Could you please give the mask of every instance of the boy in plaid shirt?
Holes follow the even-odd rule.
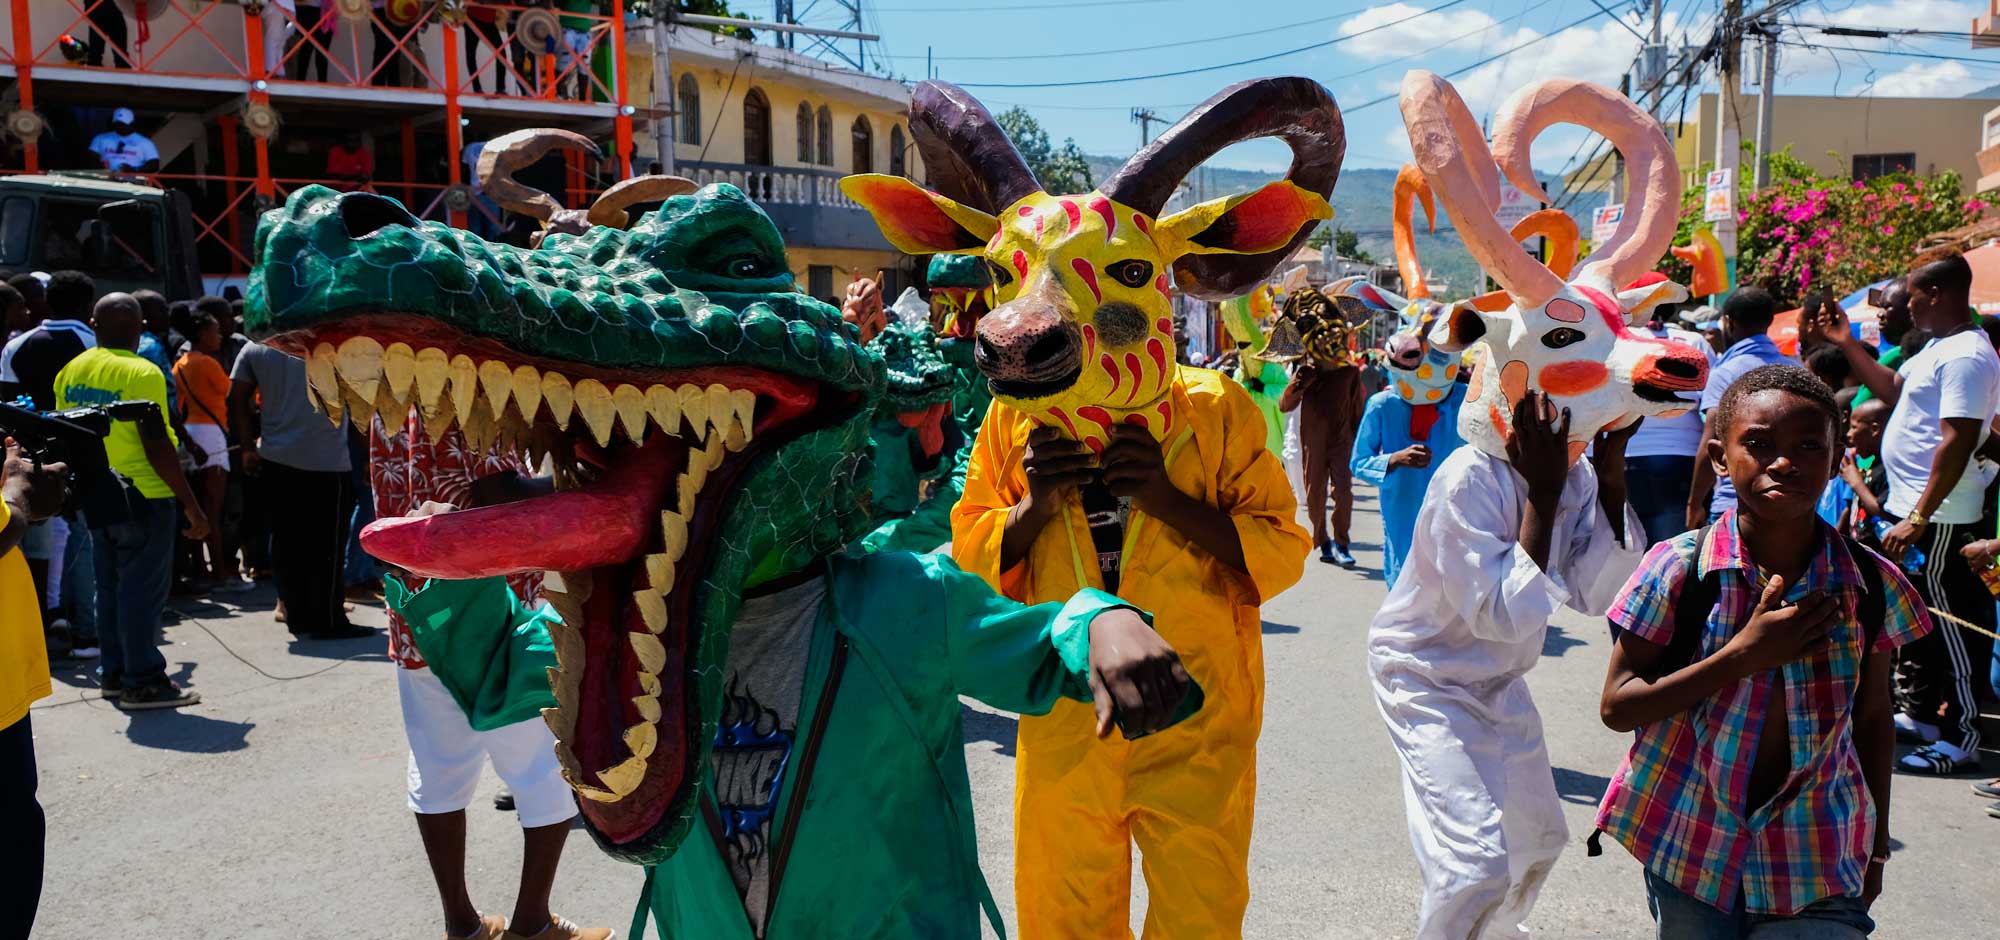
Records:
[[[1707,457],[1735,485],[1740,503],[1711,526],[1656,545],[1608,612],[1618,636],[1601,702],[1602,719],[1615,731],[1636,731],[1634,744],[1604,798],[1596,823],[1644,863],[1650,908],[1662,939],[1738,938],[1773,922],[1791,921],[1815,938],[1865,938],[1874,928],[1867,910],[1880,892],[1889,844],[1889,789],[1895,742],[1890,686],[1891,651],[1932,629],[1925,608],[1897,567],[1842,536],[1815,515],[1816,500],[1835,469],[1838,409],[1826,385],[1797,366],[1766,366],[1748,373],[1728,390],[1717,407]],[[1675,616],[1682,598],[1708,609]],[[1677,622],[1703,625],[1677,638]]]

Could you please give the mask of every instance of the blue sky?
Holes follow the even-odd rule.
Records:
[[[1441,72],[1473,67],[1453,81],[1481,116],[1524,82],[1566,75],[1615,85],[1638,51],[1639,38],[1587,0],[1418,0],[1394,3],[1312,0],[864,0],[867,27],[884,37],[877,47],[897,75],[922,78],[928,49],[939,77],[966,86],[996,111],[1017,103],[1028,108],[1057,141],[1072,136],[1089,153],[1129,154],[1140,140],[1129,109],[1145,105],[1170,121],[1232,81],[1268,75],[1301,74],[1327,83],[1344,108],[1349,140],[1347,166],[1394,167],[1409,156],[1393,95],[1405,71],[1419,67]],[[1827,36],[1804,26],[1825,24],[1963,31],[1986,4],[1940,0],[1806,3],[1789,16],[1786,40],[1808,44],[1780,50],[1780,93],[1953,97],[2000,82],[2000,50],[1973,50],[1964,37],[1900,36],[1885,40]],[[1700,44],[1710,31],[1718,0],[1666,0],[1668,41]],[[994,84],[1115,79],[1236,62],[1343,36],[1356,38],[1267,61],[1185,75],[1070,87],[1006,88]],[[1584,140],[1584,132],[1561,127],[1544,134],[1533,151],[1539,170],[1559,170]],[[1272,169],[1288,162],[1282,144],[1264,142],[1231,148],[1212,161],[1216,164]],[[837,17],[829,0],[795,0],[803,22],[824,22]],[[1634,0],[1602,1],[1641,31]],[[738,0],[737,9],[754,16],[770,16],[764,0]],[[1890,52],[1920,52],[1980,60],[1967,62],[1900,56]],[[1169,43],[1185,44],[1142,51],[1117,51]]]

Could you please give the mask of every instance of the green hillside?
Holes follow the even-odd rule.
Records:
[[[1336,226],[1357,232],[1362,248],[1384,263],[1393,261],[1392,230],[1392,200],[1395,171],[1355,168],[1341,171],[1333,196]],[[1449,220],[1441,212],[1437,235],[1424,235],[1419,224],[1418,250],[1428,273],[1449,283],[1451,299],[1471,295],[1483,281],[1478,267],[1449,227]],[[1279,178],[1281,174],[1242,169],[1210,167],[1199,170],[1185,183],[1207,199],[1249,191]],[[1125,158],[1093,155],[1089,158],[1093,178],[1100,181],[1120,166]]]

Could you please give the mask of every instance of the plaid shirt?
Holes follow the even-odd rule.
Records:
[[[1749,912],[1789,915],[1824,897],[1860,895],[1873,844],[1875,817],[1852,736],[1852,714],[1863,658],[1863,631],[1854,618],[1863,583],[1858,563],[1832,528],[1818,521],[1822,545],[1788,600],[1816,588],[1841,595],[1846,616],[1817,653],[1739,681],[1688,711],[1637,729],[1633,745],[1605,795],[1595,825],[1622,844],[1654,874],[1717,908],[1730,909],[1740,896]],[[1707,620],[1699,656],[1713,655],[1747,623],[1762,582],[1752,561],[1744,556],[1732,509],[1710,528],[1706,546],[1695,546],[1699,529],[1655,546],[1609,610],[1611,624],[1664,647],[1674,631],[1674,602],[1685,581],[1719,571],[1719,597]],[[1773,695],[1782,695],[1793,770],[1777,797],[1746,816],[1747,788],[1767,708],[1775,715]],[[1878,565],[1884,592],[1884,621],[1872,648],[1885,652],[1917,638],[1932,629],[1927,611],[1897,567],[1870,553],[1861,561]]]
[[[427,500],[463,506],[471,486],[477,479],[506,470],[533,472],[519,457],[496,447],[483,454],[473,454],[457,427],[447,431],[434,445],[422,428],[417,411],[413,406],[397,429],[389,430],[378,414],[371,425],[369,474],[376,518],[396,518],[406,515]],[[393,611],[389,611],[389,657],[405,669],[427,668],[418,652],[408,625]],[[509,588],[530,608],[539,604],[542,572],[529,572],[508,577]]]

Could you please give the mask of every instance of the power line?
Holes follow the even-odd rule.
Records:
[[[1017,61],[1084,58],[1138,52],[1147,52],[1230,40],[1301,28],[1359,14],[1363,10],[1348,10],[1340,13],[1231,34],[1154,44],[1110,49],[1064,52],[1009,55],[972,55],[919,57],[915,56],[885,56],[885,58],[927,58],[932,61]]]
[[[1156,4],[1157,0],[1078,0],[1065,4],[985,4],[981,6],[870,6],[870,10],[895,14],[1002,14],[1016,10],[1075,10],[1080,6],[1137,6],[1141,4]]]
[[[1507,57],[1513,53],[1540,43],[1601,16],[1601,12],[1594,11],[1548,33],[1515,45],[1501,52],[1443,74],[1444,78],[1452,78]],[[1399,91],[1383,95],[1355,106],[1341,108],[1344,116],[1397,99],[1401,95]]]
[[[980,88],[1055,88],[1103,85],[1189,75],[1258,63],[1331,46],[1401,24],[1466,2],[1466,0],[1446,0],[1446,2],[1401,18],[1353,33],[1294,48],[1247,59],[1213,65],[1135,76],[1055,82],[1004,83],[1000,82],[960,82],[961,87]]]
[[[1454,36],[1432,46],[1325,79],[1321,83],[1327,85],[1353,78],[1403,62],[1424,57],[1477,35],[1505,28],[1505,24],[1497,20],[1480,27]],[[1020,107],[1030,110],[1042,109],[1076,111],[1128,111],[1128,105],[1083,105],[1041,104],[1021,102],[995,101],[991,103]],[[1178,110],[1194,107],[1201,101],[1152,106],[1162,110]],[[1524,16],[1556,0],[1537,0],[1533,4],[1521,10],[1519,16]]]
[[[1892,48],[1866,49],[1849,46],[1838,46],[1780,38],[1776,41],[1782,45],[1812,49],[1845,51],[1863,55],[1875,54],[1934,60],[1971,63],[1993,67],[2000,67],[2000,59],[1967,57]]]

